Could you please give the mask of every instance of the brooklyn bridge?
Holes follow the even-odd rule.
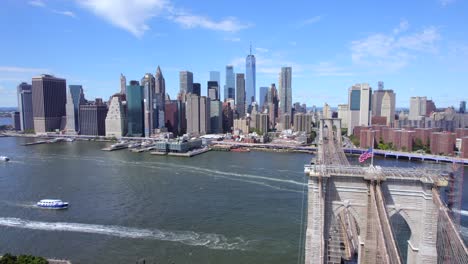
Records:
[[[364,167],[350,164],[342,148],[340,119],[322,119],[320,123],[318,152],[315,161],[305,167],[305,172],[308,177],[308,191],[307,224],[305,243],[305,263],[337,263],[422,263],[426,264],[439,263],[468,263],[468,251],[453,219],[451,212],[440,197],[440,188],[447,186],[448,180],[439,171],[424,169],[390,168],[375,166]],[[409,227],[410,237],[401,244],[398,227],[393,223],[396,217]]]

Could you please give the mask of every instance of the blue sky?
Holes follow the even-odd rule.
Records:
[[[21,81],[31,82],[31,77],[43,73],[50,73],[67,79],[67,84],[83,84],[87,99],[102,97],[106,99],[119,89],[120,72],[127,76],[127,80],[140,80],[146,71],[154,74],[159,64],[166,79],[166,88],[172,99],[176,96],[179,86],[178,71],[189,70],[194,73],[194,81],[202,83],[202,93],[206,93],[206,85],[210,70],[220,70],[223,85],[225,64],[233,64],[236,73],[245,72],[245,59],[251,41],[257,61],[257,89],[277,82],[281,66],[291,66],[293,71],[293,100],[319,106],[326,102],[333,106],[347,102],[347,89],[355,83],[368,82],[375,88],[379,80],[384,80],[386,89],[394,89],[397,94],[397,107],[408,107],[410,96],[427,96],[433,99],[438,107],[458,105],[460,100],[468,100],[468,2],[459,0],[385,1],[228,1],[143,0],[1,0],[0,8],[0,106],[16,106],[15,87]]]

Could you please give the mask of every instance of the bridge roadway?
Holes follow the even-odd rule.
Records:
[[[323,263],[338,264],[344,261],[355,261],[359,263],[425,263],[468,263],[468,250],[439,196],[438,186],[446,186],[448,181],[437,172],[429,170],[350,166],[341,147],[341,140],[332,130],[320,129],[319,147],[315,164],[305,166],[305,173],[309,176],[307,222],[305,249],[305,263]],[[408,258],[403,262],[390,220],[390,213],[403,215],[411,229],[411,236],[408,242]],[[320,121],[332,128],[333,119],[325,119]],[[420,204],[412,208],[411,203]]]

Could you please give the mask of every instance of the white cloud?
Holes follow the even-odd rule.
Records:
[[[317,23],[318,22],[322,19],[322,16],[316,16],[306,19],[303,21],[301,23],[302,26],[313,24]]]
[[[234,37],[228,38],[230,37],[225,37],[224,40],[226,41],[235,42],[239,42],[242,40],[238,37]]]
[[[438,0],[439,3],[443,6],[444,6],[444,7],[449,5],[455,2],[457,0]]]
[[[400,22],[399,26],[392,31],[394,32],[392,33],[397,34],[407,31],[409,27],[409,24],[407,20],[403,19]]]
[[[215,21],[207,17],[196,15],[188,14],[184,12],[174,12],[176,13],[168,17],[169,19],[185,28],[189,29],[194,28],[202,28],[219,31],[234,32],[250,27],[250,24],[244,24],[238,21],[237,18],[229,17],[219,21]]]
[[[118,27],[125,29],[137,37],[141,37],[146,31],[150,29],[148,22],[151,18],[161,16],[180,25],[184,28],[190,29],[195,28],[202,28],[219,31],[235,32],[245,28],[250,27],[250,24],[241,23],[236,17],[228,17],[218,21],[212,20],[211,18],[194,14],[177,9],[170,2],[170,0],[122,0],[118,1],[110,0],[76,0],[81,6],[110,23]]]
[[[40,7],[45,7],[45,3],[43,1],[39,0],[31,0],[33,1],[29,1],[28,4],[33,6]]]
[[[27,68],[23,67],[7,66],[0,66],[0,73],[33,73],[44,72],[48,72],[48,70],[43,68]]]
[[[76,18],[75,12],[74,14],[72,11],[65,11],[53,10],[51,11],[57,14],[60,14],[66,16],[73,17],[71,18]]]
[[[96,15],[102,18],[108,22],[118,27],[125,29],[137,37],[141,37],[145,31],[149,30],[149,27],[146,22],[151,18],[160,14],[169,4],[167,0],[123,0],[119,1],[109,0],[76,0],[83,7],[91,11]]]
[[[419,53],[433,53],[437,52],[437,41],[441,38],[438,30],[434,27],[427,28],[420,32],[411,34],[401,35],[400,32],[407,30],[408,26],[404,21],[394,30],[392,34],[377,33],[360,40],[351,41],[351,56],[353,63],[360,65],[375,67],[379,67],[386,70],[396,71],[408,65],[411,59]]]
[[[311,66],[311,70],[314,75],[319,76],[325,76],[323,77],[330,76],[350,76],[353,74],[341,67],[339,67],[330,62],[321,62],[319,63]]]

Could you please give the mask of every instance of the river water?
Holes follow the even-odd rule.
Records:
[[[110,152],[100,151],[109,143],[99,142],[80,142],[39,145],[26,147],[21,144],[34,140],[33,138],[0,138],[0,155],[8,155],[12,160],[7,163],[0,163],[0,253],[30,254],[69,259],[75,263],[134,263],[144,259],[149,263],[296,263],[303,249],[299,247],[302,235],[301,225],[304,221],[303,206],[307,198],[303,166],[311,160],[312,154],[253,152],[248,153],[210,152],[191,158],[153,156],[147,153],[134,153],[124,150]],[[45,198],[57,198],[71,203],[70,209],[61,211],[43,210],[34,207],[35,202]],[[445,167],[449,166],[416,162],[376,159],[376,165],[409,167],[418,166]],[[462,224],[468,227],[468,219],[463,215]],[[465,192],[464,204],[468,204],[468,198]]]

